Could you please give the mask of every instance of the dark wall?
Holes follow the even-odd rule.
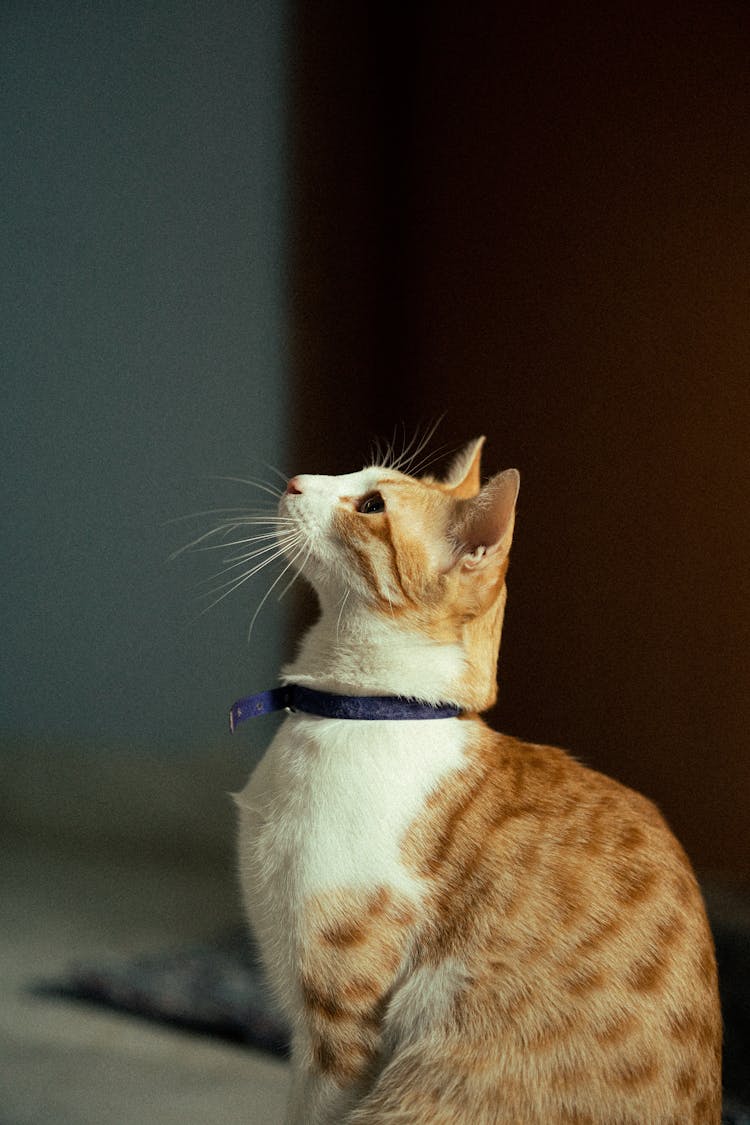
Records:
[[[495,723],[525,737],[567,745],[580,757],[656,798],[699,865],[746,876],[750,869],[746,811],[750,803],[747,437],[750,427],[750,136],[749,17],[742,4],[661,10],[506,10],[500,6],[409,5],[407,12],[329,2],[297,15],[294,349],[297,457],[301,469],[344,471],[363,461],[373,432],[388,436],[398,421],[410,428],[447,411],[437,441],[456,442],[486,432],[488,471],[516,464],[523,477]]]

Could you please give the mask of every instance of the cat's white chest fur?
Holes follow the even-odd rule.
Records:
[[[447,774],[465,764],[466,724],[458,720],[370,721],[331,720],[297,714],[288,716],[245,789],[236,797],[240,810],[240,859],[249,917],[261,941],[278,992],[288,1008],[295,1009],[296,969],[305,904],[324,892],[334,890],[368,891],[384,886],[415,902],[424,891],[420,880],[405,864],[400,851],[406,832],[422,810],[426,798]]]

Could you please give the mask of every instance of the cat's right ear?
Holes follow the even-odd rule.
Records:
[[[494,562],[502,561],[510,549],[514,524],[515,508],[520,486],[520,475],[516,469],[510,469],[493,477],[475,497],[464,501],[459,505],[453,535],[456,545],[455,557],[464,571],[483,569]]]

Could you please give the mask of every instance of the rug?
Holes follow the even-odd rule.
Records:
[[[287,1055],[289,1033],[279,1009],[266,986],[256,950],[245,930],[237,928],[213,941],[136,957],[131,960],[72,964],[64,978],[36,985],[35,992],[87,1001],[156,1022],[165,1023],[190,1031],[248,1044],[275,1054]]]

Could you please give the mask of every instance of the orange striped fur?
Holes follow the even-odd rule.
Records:
[[[466,713],[458,719],[417,722],[353,722],[290,714],[237,801],[240,809],[240,864],[245,900],[272,982],[294,1028],[292,1088],[288,1125],[688,1125],[719,1125],[721,1026],[712,940],[690,863],[653,803],[553,748],[526,744],[488,729],[478,713],[493,703],[518,477],[512,470],[480,486],[481,440],[466,448],[443,479],[417,478],[382,464],[342,477],[296,477],[280,508],[304,530],[310,548],[302,569],[318,593],[322,612],[284,678],[347,694],[401,694],[458,704]]]

